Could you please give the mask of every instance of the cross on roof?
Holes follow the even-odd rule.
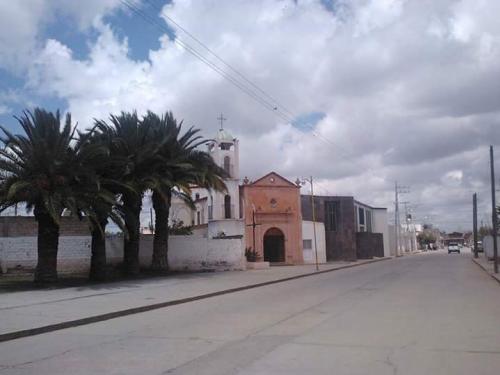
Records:
[[[219,117],[216,118],[220,121],[220,128],[222,131],[223,127],[223,121],[224,121],[228,120],[222,116],[224,115],[221,113]]]

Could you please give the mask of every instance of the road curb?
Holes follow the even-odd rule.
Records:
[[[491,272],[478,261],[474,258],[471,259],[471,260],[482,269],[493,279],[498,283],[500,284],[500,279],[495,276],[494,274],[490,273]]]
[[[261,287],[307,277],[359,266],[394,259],[390,257],[375,259],[347,265],[336,268],[302,274],[275,280],[217,291],[196,296],[179,299],[141,306],[93,316],[48,325],[24,330],[0,334],[0,342],[4,342],[26,337],[33,336],[56,331],[85,325],[149,311],[172,306],[210,298],[218,296]]]

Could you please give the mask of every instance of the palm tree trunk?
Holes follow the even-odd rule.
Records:
[[[106,247],[105,236],[104,232],[108,221],[105,217],[104,219],[100,219],[100,223],[94,223],[91,233],[91,266],[89,275],[89,279],[95,281],[102,281],[106,279]]]
[[[166,199],[156,192],[154,190],[152,197],[153,207],[155,211],[155,231],[154,235],[153,246],[152,269],[165,271],[169,269],[168,258],[168,238],[169,234],[168,229],[168,220],[171,201],[171,191],[168,192]]]
[[[140,273],[139,252],[140,230],[140,214],[142,206],[142,198],[131,194],[124,194],[124,202],[125,210],[124,221],[129,235],[125,237],[124,244],[124,272],[128,275],[137,275]]]
[[[34,281],[38,283],[48,283],[57,281],[57,257],[59,233],[59,226],[48,212],[40,205],[35,206],[34,214],[38,224],[38,232],[37,245],[38,259],[34,277]]]

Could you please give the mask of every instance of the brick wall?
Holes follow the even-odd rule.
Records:
[[[38,228],[38,224],[33,216],[7,216],[3,217],[0,217],[0,237],[28,237],[37,235]],[[60,234],[62,236],[86,236],[90,235],[89,227],[86,221],[71,217],[61,217]]]

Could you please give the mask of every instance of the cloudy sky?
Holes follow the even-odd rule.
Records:
[[[449,230],[471,227],[471,194],[478,191],[481,221],[490,222],[488,145],[493,144],[500,153],[500,0],[282,0],[170,0],[0,0],[0,123],[12,130],[19,130],[12,116],[35,106],[71,112],[81,128],[90,126],[93,118],[106,118],[110,112],[129,110],[173,111],[176,117],[202,129],[208,138],[218,130],[217,118],[222,111],[227,119],[224,126],[240,139],[242,174],[254,179],[272,170],[290,178],[313,175],[318,182],[316,190],[319,194],[352,195],[365,203],[392,208],[395,180],[411,189],[401,199],[410,202],[415,217]],[[209,64],[203,62],[181,46],[186,46]]]

